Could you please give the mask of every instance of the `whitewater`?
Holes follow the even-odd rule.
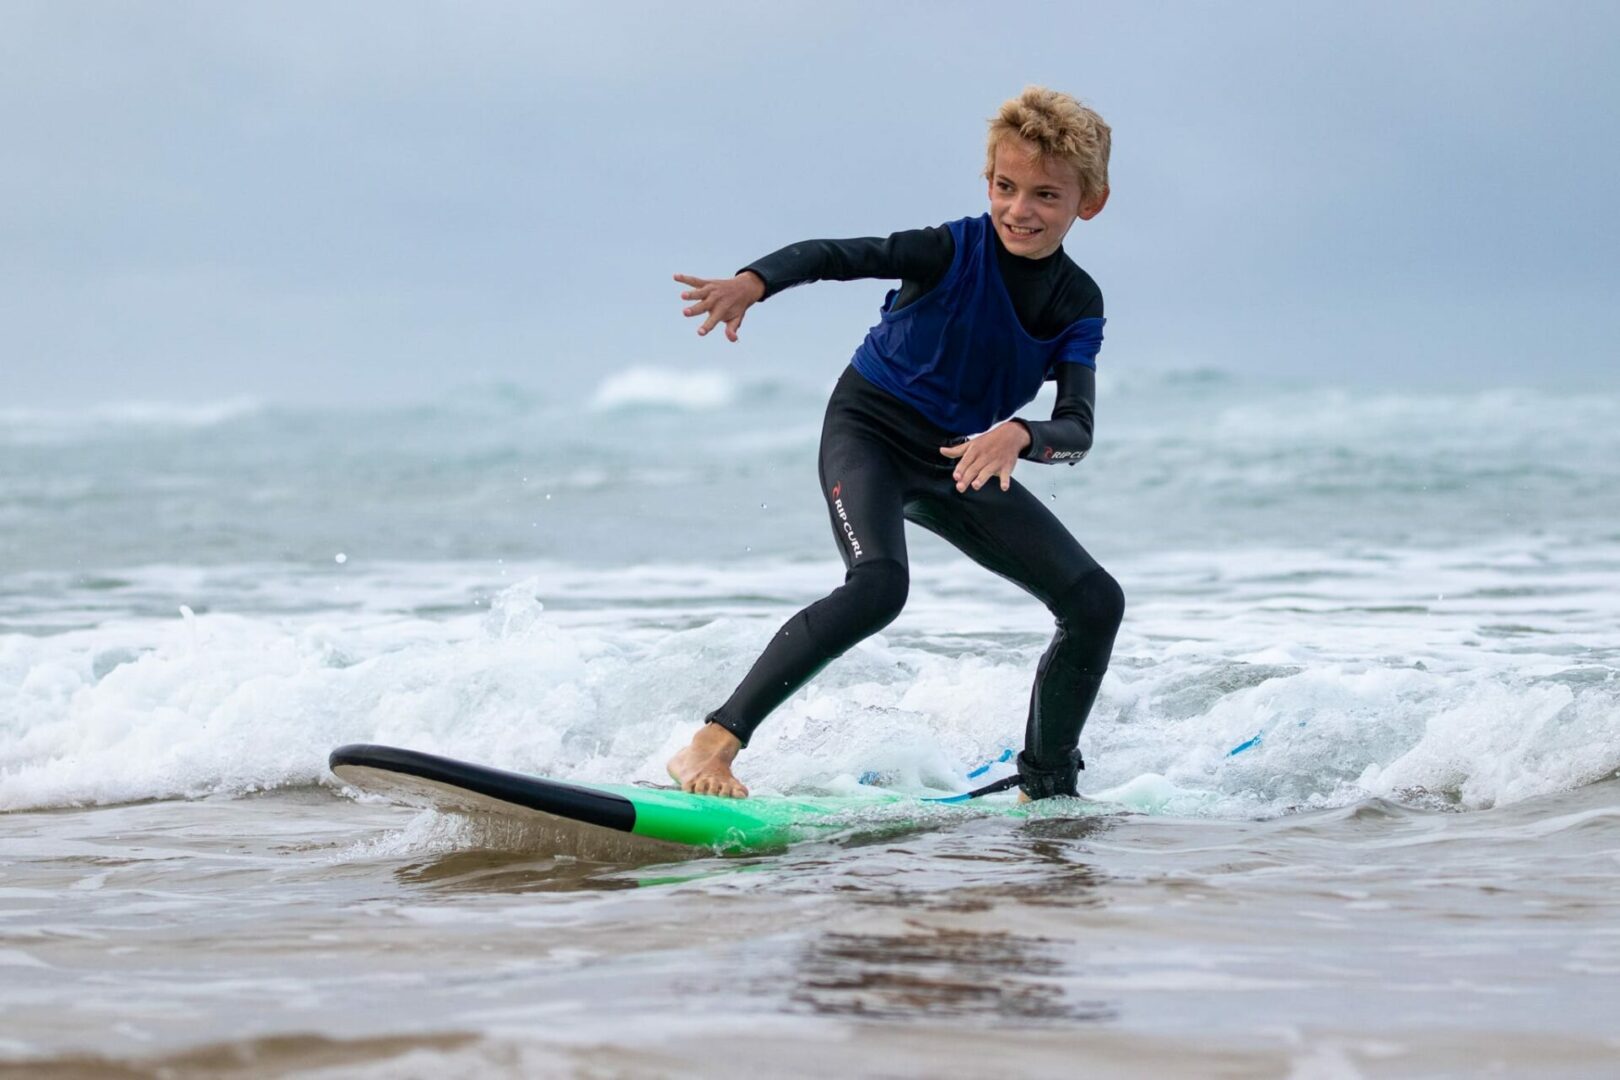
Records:
[[[1620,983],[1620,393],[1471,387],[1420,392],[1253,380],[1204,371],[1100,376],[1097,450],[1077,467],[1020,464],[1018,473],[1125,587],[1128,609],[1107,682],[1083,737],[1082,790],[1110,812],[1069,823],[974,821],[903,837],[852,836],[761,861],[714,857],[662,868],[560,859],[476,823],[391,807],[344,790],[324,768],[332,746],[374,741],[581,781],[661,783],[664,762],[731,689],[784,618],[838,584],[843,572],[815,485],[820,412],[836,372],[799,381],[642,367],[616,372],[580,394],[483,385],[415,406],[356,409],[242,400],[0,410],[0,957],[0,1064],[168,1069],[247,1054],[270,1070],[510,1072],[631,1068],[702,1074],[699,1015],[747,1015],[764,1063],[782,1046],[899,1075],[937,1075],[931,1064],[1058,1061],[1077,1032],[1118,1071],[1174,1072],[1185,1061],[1227,1062],[1232,1073],[1354,1075],[1407,1066],[1461,1076],[1490,1065],[1589,1075],[1620,1053],[1600,1014]],[[1021,738],[1032,670],[1052,631],[1044,608],[915,530],[911,598],[899,620],[834,663],[761,728],[738,771],[756,794],[952,789]],[[734,939],[695,946],[684,930],[716,907],[731,912]],[[372,1005],[339,1024],[330,1002],[361,992]],[[775,976],[736,987],[724,975],[744,961]],[[1028,1030],[1016,1048],[974,1041],[1007,1026]]]

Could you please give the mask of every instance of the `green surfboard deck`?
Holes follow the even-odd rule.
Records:
[[[1102,808],[1065,799],[1066,807],[984,799],[962,804],[946,803],[874,789],[858,795],[797,797],[757,796],[741,799],[689,794],[672,789],[612,784],[584,784],[510,772],[410,750],[357,743],[334,750],[329,761],[332,772],[347,784],[404,802],[454,811],[530,815],[549,821],[571,823],[587,830],[611,830],[661,844],[716,851],[758,851],[779,849],[796,842],[851,832],[901,831],[983,816],[1020,817],[1098,813]]]
[[[869,796],[786,797],[765,795],[736,799],[652,788],[606,785],[601,789],[623,795],[636,809],[634,833],[651,838],[724,850],[750,850],[782,847],[790,843],[860,828],[914,823],[923,817],[963,817],[962,811],[913,798],[875,791]]]

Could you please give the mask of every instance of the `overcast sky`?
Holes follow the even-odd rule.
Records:
[[[760,254],[805,236],[880,234],[983,212],[983,124],[1000,102],[1030,82],[1064,88],[1096,106],[1114,127],[1113,196],[1104,215],[1074,228],[1065,247],[1102,285],[1110,314],[1104,368],[1210,368],[1361,384],[1620,384],[1620,5],[1612,3],[743,3],[0,3],[0,407],[246,396],[285,402],[400,402],[495,379],[574,394],[629,364],[834,377],[876,314],[883,283],[830,284],[794,290],[751,311],[740,344],[697,338],[680,315],[672,271],[725,275]]]

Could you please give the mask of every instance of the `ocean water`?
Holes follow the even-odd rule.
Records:
[[[1042,1071],[1081,1059],[1093,1075],[1606,1075],[1620,1063],[1620,392],[1496,388],[1419,392],[1273,383],[1206,372],[1101,376],[1098,449],[1078,467],[1021,465],[1018,472],[1125,586],[1129,613],[1085,738],[1082,788],[1103,809],[1021,823],[976,817],[899,836],[851,835],[767,858],[707,857],[665,867],[559,857],[492,823],[395,808],[342,789],[323,767],[333,745],[377,741],[581,780],[648,781],[742,674],[783,619],[842,580],[814,478],[818,422],[831,381],[631,369],[577,395],[486,385],[407,408],[301,408],[246,400],[197,405],[130,403],[59,412],[0,407],[0,1039],[0,1067],[52,1076],[120,1069],[131,1075],[698,1075]],[[1018,742],[1033,668],[1051,630],[1043,608],[926,534],[912,532],[912,597],[900,620],[831,666],[763,727],[739,768],[755,793],[849,791],[864,774],[913,792],[961,789],[966,771]]]

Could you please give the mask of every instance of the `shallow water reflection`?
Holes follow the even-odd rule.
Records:
[[[889,1020],[950,1020],[998,1027],[1112,1020],[1118,1015],[1116,1005],[1104,1001],[1071,999],[1058,977],[1066,975],[1065,943],[1018,934],[932,927],[895,934],[826,933],[806,941],[795,966],[797,983],[789,998],[795,1007],[812,1013]]]
[[[537,893],[620,890],[638,888],[637,880],[612,876],[624,870],[622,865],[560,857],[543,857],[490,850],[472,850],[455,852],[401,867],[394,872],[397,881],[407,886],[425,886],[445,893]]]

